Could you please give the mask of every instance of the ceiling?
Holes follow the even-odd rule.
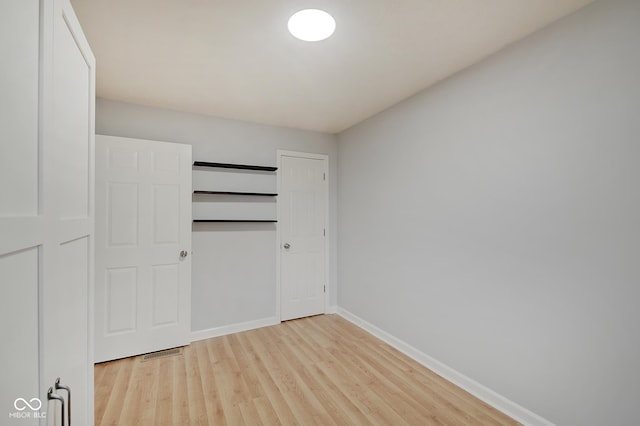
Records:
[[[97,97],[271,125],[337,133],[377,113],[589,3],[594,0],[156,0],[71,0],[97,60]],[[334,16],[337,27],[334,35],[327,40],[311,43],[295,39],[287,31],[288,17],[304,8],[322,8]]]

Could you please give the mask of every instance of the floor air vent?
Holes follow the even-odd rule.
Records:
[[[182,355],[182,348],[176,348],[172,349],[169,349],[151,353],[141,356],[140,361],[143,362],[155,359],[173,356]]]

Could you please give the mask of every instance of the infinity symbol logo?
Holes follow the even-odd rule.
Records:
[[[36,411],[40,409],[42,405],[42,403],[39,398],[33,398],[29,401],[28,401],[23,398],[17,398],[14,402],[14,406],[18,411],[22,411],[26,409],[27,407],[31,409],[32,411]]]

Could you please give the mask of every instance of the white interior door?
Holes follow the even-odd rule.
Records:
[[[0,56],[4,59],[0,71],[0,216],[0,288],[4,302],[0,311],[1,340],[7,348],[2,355],[2,376],[5,384],[0,388],[0,408],[10,420],[24,424],[61,424],[60,403],[47,403],[47,390],[59,376],[62,384],[73,388],[72,416],[75,423],[93,425],[93,354],[90,346],[92,317],[94,201],[93,149],[94,144],[95,61],[68,0],[5,0],[0,15]]]
[[[190,344],[191,233],[192,153],[190,145],[166,143],[98,135],[96,141],[96,312],[95,360],[99,362]]]
[[[280,240],[280,320],[286,320],[318,314],[325,312],[325,293],[327,281],[327,228],[328,206],[327,157],[323,155],[286,152],[279,152],[279,195],[278,200]]]
[[[55,254],[47,257],[45,248],[43,263],[47,273],[43,280],[44,374],[45,386],[51,386],[59,376],[62,383],[74,388],[72,417],[76,423],[93,424],[93,358],[92,341],[94,254],[94,150],[95,60],[68,0],[53,1],[52,64],[52,80],[43,84],[51,89],[50,111],[45,118],[45,133],[52,139],[45,145],[44,182],[45,193],[44,208],[53,210],[55,220],[52,224]],[[50,403],[47,417],[50,424],[59,425],[59,405],[55,404],[56,416],[52,411],[53,407]]]
[[[4,422],[13,421],[17,424],[31,425],[38,424],[36,419],[12,419],[10,415],[22,414],[13,405],[18,397],[29,401],[40,396],[39,375],[40,371],[38,303],[40,262],[43,237],[40,233],[44,221],[39,215],[39,201],[42,191],[38,181],[39,171],[38,127],[39,41],[39,1],[12,0],[3,2],[0,14],[0,57],[4,58],[0,70],[0,186],[0,291],[2,295],[2,303],[0,309],[0,341],[4,342],[0,365],[0,374],[5,383],[0,388],[0,412]]]

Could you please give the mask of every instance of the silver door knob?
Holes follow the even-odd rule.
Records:
[[[181,251],[180,252],[180,258],[184,259],[185,258],[187,257],[188,253],[187,251],[183,250]]]
[[[289,243],[285,243],[283,247],[286,249],[289,249],[291,247]]]

